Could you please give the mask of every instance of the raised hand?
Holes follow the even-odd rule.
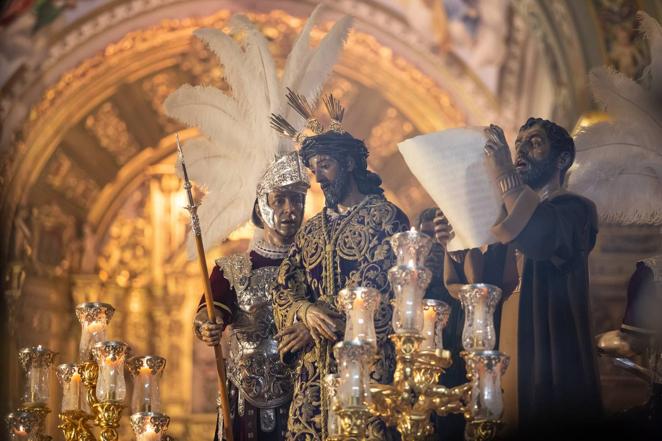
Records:
[[[514,167],[510,151],[502,129],[498,126],[493,124],[483,130],[487,140],[484,148],[487,165],[491,175],[495,179],[503,175],[514,171]]]
[[[453,229],[448,220],[445,216],[441,210],[437,209],[433,220],[434,228],[434,239],[445,249],[446,249],[448,242],[454,237],[454,233]]]

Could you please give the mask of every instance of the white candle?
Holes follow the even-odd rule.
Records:
[[[421,344],[421,350],[436,350],[435,340],[435,336],[437,317],[437,313],[435,307],[424,307],[423,316],[423,327],[422,336],[425,338]]]
[[[366,336],[365,302],[363,298],[362,293],[359,292],[353,302],[351,313],[352,320],[353,326],[352,325],[354,335],[350,337],[352,341],[359,342],[366,339],[367,335]]]
[[[143,390],[137,393],[141,393],[142,397],[142,402],[138,404],[139,409],[134,409],[134,412],[151,412],[159,409],[153,409],[153,405],[151,397],[152,375],[152,370],[148,367],[144,365],[144,366],[140,368],[138,376],[138,384],[135,385],[136,389],[140,388]]]
[[[363,384],[361,372],[361,365],[355,361],[350,363],[348,375],[348,386],[350,397],[350,405],[357,406],[363,404]]]
[[[80,410],[80,400],[81,378],[78,373],[73,373],[69,382],[63,384],[63,388],[62,411]]]
[[[123,401],[126,395],[126,385],[123,373],[123,367],[124,361],[121,357],[115,360],[110,357],[106,357],[100,365],[100,369],[96,392],[97,398],[101,401]]]
[[[417,301],[417,295],[416,288],[409,284],[404,287],[402,295],[403,296],[402,303],[403,324],[403,328],[411,330],[415,328],[415,325],[417,309],[420,306]]]

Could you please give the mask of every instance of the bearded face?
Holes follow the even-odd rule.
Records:
[[[313,173],[323,192],[325,197],[325,205],[328,207],[336,207],[346,197],[349,190],[350,178],[350,173],[346,166],[329,155],[320,154],[315,156],[310,159],[310,169]]]
[[[534,125],[526,129],[520,130],[515,143],[516,151],[515,167],[525,183],[533,189],[536,190],[541,188],[549,182],[556,172],[558,155],[551,147],[549,140],[544,129],[538,125]]]

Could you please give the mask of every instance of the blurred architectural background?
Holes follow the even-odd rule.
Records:
[[[183,83],[223,85],[219,61],[190,35],[197,26],[223,27],[234,12],[244,12],[261,27],[281,65],[293,39],[316,2],[312,0],[12,0],[5,3],[0,22],[0,248],[3,276],[3,313],[1,414],[17,404],[20,383],[15,350],[40,343],[59,353],[59,363],[74,360],[79,331],[72,307],[83,301],[98,300],[113,304],[118,309],[109,334],[130,344],[136,354],[153,353],[167,358],[162,394],[166,413],[172,417],[170,433],[180,440],[198,440],[210,435],[214,422],[214,367],[210,351],[195,342],[190,323],[202,289],[196,266],[186,261],[187,214],[180,180],[173,174],[175,131],[185,138],[199,135],[163,115],[162,100]],[[645,0],[333,0],[324,16],[330,21],[345,13],[355,16],[355,27],[328,87],[347,107],[346,124],[352,133],[365,139],[371,150],[369,165],[383,177],[387,194],[413,218],[432,202],[409,172],[395,146],[403,138],[448,127],[499,123],[511,137],[528,115],[551,118],[571,130],[600,118],[587,89],[587,73],[592,67],[608,64],[636,79],[648,60],[633,17],[639,8],[661,20],[662,2]],[[623,313],[626,283],[637,259],[662,251],[659,228],[603,226],[591,263],[592,293],[596,333],[618,327]],[[605,406],[612,412],[639,403],[646,395],[645,385],[601,361]],[[246,247],[251,230],[247,225],[211,252],[208,259]],[[323,199],[318,191],[311,193],[307,213],[317,212]],[[53,393],[51,408],[58,409],[59,394]],[[51,415],[49,433],[55,434],[55,413]]]

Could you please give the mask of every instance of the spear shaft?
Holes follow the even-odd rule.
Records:
[[[176,134],[177,146],[180,160],[184,177],[184,187],[186,191],[189,205],[185,208],[190,212],[192,229],[195,238],[197,253],[204,284],[204,294],[207,312],[209,321],[215,323],[216,319],[210,282],[204,249],[201,230],[197,210],[198,206],[195,202],[192,192],[192,186],[188,176],[180,143],[178,134]],[[226,441],[233,441],[233,434],[228,397],[225,365],[220,344],[213,347],[215,356],[218,377],[218,387],[221,404],[223,426],[226,436]]]

